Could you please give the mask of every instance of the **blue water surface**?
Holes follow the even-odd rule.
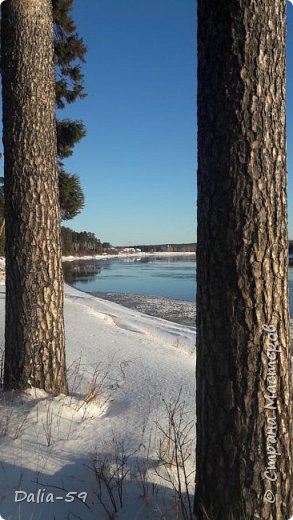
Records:
[[[169,257],[133,257],[131,258],[66,262],[64,264],[65,280],[78,289],[88,292],[119,292],[133,294],[158,296],[182,300],[195,301],[195,255],[187,255],[189,256]]]
[[[191,301],[195,301],[196,286],[195,282],[196,270],[196,263],[194,254],[189,256],[151,257],[141,257],[95,260],[82,260],[71,262],[64,262],[64,268],[65,280],[78,289],[87,292],[114,292],[152,296]],[[290,314],[293,318],[293,267],[289,267]]]

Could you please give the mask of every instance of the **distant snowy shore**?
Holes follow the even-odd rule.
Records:
[[[139,257],[153,257],[160,256],[160,257],[164,256],[168,257],[169,256],[195,256],[195,252],[127,252],[125,253],[109,254],[85,256],[62,256],[63,261],[89,260],[95,259],[100,260],[105,260],[115,258],[120,259],[118,258]]]

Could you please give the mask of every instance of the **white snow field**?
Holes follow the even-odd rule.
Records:
[[[183,457],[191,496],[194,480],[195,394],[195,328],[176,324],[159,318],[154,318],[65,286],[65,311],[67,358],[70,395],[54,397],[33,388],[23,393],[1,393],[0,409],[0,515],[6,520],[63,520],[70,519],[94,520],[113,519],[138,520],[161,518],[168,519],[179,518],[180,500],[173,489],[179,487],[172,442],[167,439],[173,436],[172,425],[180,437],[183,454],[177,453],[179,467]],[[5,288],[3,284],[0,288],[0,350],[4,350],[4,324]],[[174,404],[181,390],[181,392],[173,421]],[[184,474],[180,468],[180,479],[184,489]],[[182,499],[188,508],[188,498],[185,494]],[[169,415],[166,408],[170,405]]]
[[[68,372],[70,396],[51,397],[42,391],[32,388],[23,393],[13,392],[0,393],[0,520],[108,520],[180,519],[181,501],[178,493],[179,481],[182,488],[181,500],[188,513],[194,488],[195,442],[195,328],[148,316],[137,311],[87,294],[65,285],[65,316]],[[0,359],[3,359],[4,339],[5,285],[0,280]],[[177,436],[178,449],[174,451],[174,431]],[[0,278],[5,264],[0,260]],[[188,480],[189,502],[185,483]]]

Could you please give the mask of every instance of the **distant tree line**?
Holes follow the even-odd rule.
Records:
[[[84,231],[80,232],[73,231],[69,228],[62,226],[61,230],[62,238],[62,254],[66,256],[68,255],[79,256],[86,255],[103,254],[103,245],[100,240],[96,237],[94,233]]]
[[[66,227],[62,227],[62,249],[63,255],[82,255],[101,254],[104,252],[115,252],[110,243],[106,242],[101,243],[100,239],[96,238],[95,234],[86,231],[78,233]],[[195,242],[190,244],[141,245],[133,246],[135,248],[141,249],[141,251],[146,253],[161,252],[180,252],[184,251],[189,252],[196,252],[196,246]],[[4,256],[4,233],[0,238],[0,256]],[[289,240],[289,254],[293,255],[293,240]],[[0,214],[1,212],[1,185],[0,187]],[[90,243],[89,247],[85,244]],[[119,250],[123,248],[118,248]]]
[[[190,243],[186,244],[172,244],[150,245],[142,245],[132,246],[136,249],[140,249],[143,252],[149,253],[158,252],[195,252],[196,250],[196,244],[194,243]]]
[[[85,231],[79,232],[74,231],[67,227],[62,226],[61,230],[62,242],[62,255],[67,256],[73,256],[94,255],[101,254],[104,252],[111,252],[111,246],[109,242],[105,242],[103,243],[96,237],[94,233]],[[4,256],[4,241],[5,243],[4,233],[0,238],[0,256]],[[1,196],[0,198],[0,205],[1,203]]]

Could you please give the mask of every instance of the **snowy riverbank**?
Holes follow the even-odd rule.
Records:
[[[19,519],[44,520],[81,518],[85,520],[110,518],[104,507],[112,511],[116,508],[118,519],[139,519],[172,518],[179,504],[173,499],[172,479],[176,478],[176,473],[160,461],[161,457],[168,458],[166,439],[160,429],[168,429],[168,416],[164,402],[175,402],[182,387],[180,402],[185,404],[184,421],[195,421],[195,329],[153,318],[111,302],[102,300],[65,286],[65,314],[67,349],[67,359],[71,397],[61,396],[54,398],[33,389],[21,395],[2,394],[0,404],[1,463],[0,470],[0,513],[6,520]],[[111,501],[104,485],[102,498],[98,493],[103,472],[113,477],[112,484],[119,485],[122,470],[126,473],[123,489],[123,508],[119,501],[118,486],[113,489],[115,505]],[[5,289],[3,285],[0,289],[0,350],[4,350],[4,323]],[[71,503],[55,497],[65,497],[68,491],[88,493],[85,505],[80,497]],[[16,496],[20,498],[31,492],[36,502],[15,502],[15,493],[18,489],[24,492]],[[191,456],[187,461],[188,471],[194,468],[194,445],[189,445]],[[194,444],[194,425],[191,423],[190,442]],[[192,492],[194,478],[191,474],[190,492]],[[46,497],[55,501],[45,503]],[[39,499],[40,503],[36,503],[38,489]]]
[[[167,520],[177,518],[179,503],[174,497],[173,486],[177,486],[176,468],[168,463],[174,460],[173,445],[167,440],[170,433],[170,414],[175,409],[175,418],[187,432],[186,470],[189,474],[189,493],[193,493],[195,454],[195,329],[145,315],[139,312],[79,291],[65,285],[65,315],[68,373],[70,396],[51,397],[42,391],[31,389],[23,393],[0,393],[0,515],[7,520],[19,519],[44,520],[64,519],[105,520],[115,517],[119,520],[149,520],[163,518]],[[0,356],[4,349],[5,286],[0,288]],[[175,406],[180,393],[179,404]]]

